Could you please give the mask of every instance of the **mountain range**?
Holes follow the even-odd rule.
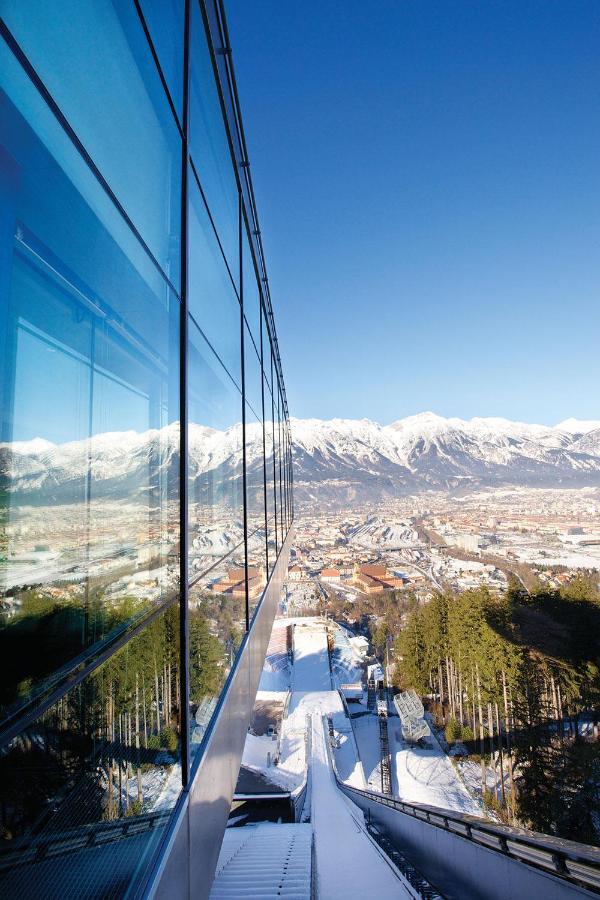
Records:
[[[427,411],[384,426],[370,420],[330,419],[291,419],[296,499],[345,503],[370,501],[432,489],[448,490],[499,485],[521,485],[545,487],[600,486],[600,421],[566,420],[555,426],[528,424],[498,418],[448,419]],[[104,433],[87,440],[55,444],[38,437],[30,441],[0,444],[0,493],[7,489],[18,502],[41,504],[82,500],[89,470],[95,497],[126,498],[168,485],[169,493],[176,493],[179,455],[177,422],[156,431]],[[241,424],[222,431],[191,423],[189,430],[190,475],[197,483],[196,498],[215,497],[215,485],[220,485],[224,497],[241,475]],[[250,482],[259,474],[262,456],[262,429],[255,423],[247,428],[247,459]]]

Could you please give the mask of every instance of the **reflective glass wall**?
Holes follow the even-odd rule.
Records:
[[[283,380],[260,236],[220,4],[195,0],[66,0],[58,7],[38,0],[0,0],[0,583],[0,770],[0,895],[48,897],[134,896],[140,892],[183,788],[194,775],[222,693],[293,518],[290,432]]]

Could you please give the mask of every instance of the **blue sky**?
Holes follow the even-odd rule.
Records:
[[[600,168],[600,6],[596,1],[437,0],[339,0],[291,2],[228,0],[227,9],[239,90],[268,264],[291,413],[299,416],[368,417],[385,423],[428,408],[444,415],[496,415],[551,424],[569,416],[599,418]]]

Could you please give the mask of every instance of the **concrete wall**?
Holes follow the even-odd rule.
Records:
[[[432,884],[451,900],[538,900],[565,900],[569,898],[597,897],[597,895],[538,869],[452,833],[349,791],[345,791],[355,804],[371,816],[371,820],[382,827],[398,848]]]
[[[244,646],[238,658],[230,681],[196,774],[181,804],[160,863],[147,896],[159,900],[183,900],[192,897],[196,900],[208,899],[237,779],[247,732],[273,623],[287,570],[292,531],[290,531],[268,584]]]

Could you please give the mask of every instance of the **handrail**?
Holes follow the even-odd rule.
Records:
[[[303,781],[291,792],[291,802],[294,808],[295,821],[298,822],[302,816],[308,791],[310,776],[310,762],[312,743],[311,717],[307,714],[306,718],[305,745],[305,769]]]
[[[87,824],[78,827],[16,840],[8,844],[0,849],[0,870],[33,863],[59,855],[72,853],[77,850],[87,849],[144,833],[166,824],[171,815],[171,810],[167,810],[140,814],[140,815]]]
[[[564,839],[525,830],[517,827],[492,823],[469,815],[423,804],[408,803],[393,796],[351,786],[340,778],[329,742],[325,740],[332,770],[339,788],[348,795],[354,795],[396,810],[402,814],[409,815],[431,826],[436,827],[500,853],[522,863],[549,872],[562,879],[600,893],[600,849]]]

